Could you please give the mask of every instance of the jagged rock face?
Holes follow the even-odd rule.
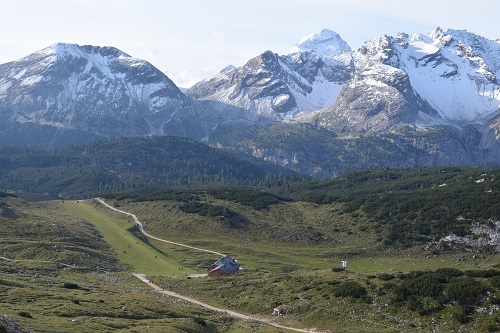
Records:
[[[7,317],[7,316],[0,314],[0,332],[13,333],[27,333],[30,331],[24,327],[16,322]]]
[[[438,114],[412,87],[409,75],[404,71],[387,63],[392,56],[391,39],[387,37],[383,37],[373,42],[365,44],[363,48],[354,53],[355,75],[349,83],[343,86],[341,92],[333,105],[312,115],[318,124],[325,127],[335,129],[341,132],[353,132],[378,133],[390,131],[406,126],[413,126],[419,122],[424,122],[431,118],[439,118]]]
[[[385,36],[365,43],[359,50],[352,52],[348,45],[336,33],[326,30],[305,37],[286,55],[280,56],[269,51],[250,60],[245,66],[222,72],[214,78],[203,82],[190,89],[189,93],[193,98],[206,101],[217,101],[223,106],[231,105],[245,111],[246,119],[256,120],[262,117],[272,120],[315,123],[338,131],[372,133],[392,132],[406,126],[417,127],[450,125],[464,127],[470,124],[483,124],[500,110],[500,44],[465,31],[451,30],[444,31],[439,28],[427,35],[418,34],[410,35],[402,33],[395,37]]]
[[[222,72],[211,80],[200,83],[188,90],[188,95],[194,98],[209,101],[216,101],[220,103],[220,107],[212,106],[219,111],[225,109],[229,105],[247,111],[243,114],[244,118],[251,120],[267,119],[272,120],[279,119],[281,115],[294,108],[295,103],[283,81],[279,77],[279,62],[277,54],[268,51],[248,61],[245,66]]]
[[[420,128],[402,128],[400,132],[375,135],[345,136],[318,126],[303,124],[277,124],[260,129],[249,129],[227,135],[220,133],[209,140],[210,144],[224,149],[249,155],[284,167],[298,172],[320,178],[333,177],[348,171],[385,167],[400,168],[407,168],[442,165],[467,165],[488,161],[485,159],[491,156],[487,150],[476,148],[482,134],[474,127],[461,130],[451,126]],[[221,129],[224,133],[230,131]]]
[[[456,165],[487,162],[498,163],[500,154],[500,80],[500,44],[465,31],[451,30],[444,31],[439,28],[427,35],[400,33],[396,37],[386,36],[365,43],[359,50],[352,52],[335,33],[324,31],[308,36],[299,42],[288,55],[281,56],[268,52],[252,60],[245,66],[223,73],[191,90],[192,96],[205,101],[219,100],[222,105],[232,105],[249,114],[264,114],[268,110],[270,119],[296,124],[307,123],[332,130],[344,140],[346,147],[357,139],[368,134],[392,145],[391,155],[399,148],[402,155],[398,160],[391,158],[384,163],[394,167],[409,167],[439,165]],[[318,150],[313,145],[303,149],[307,154],[298,153],[297,149],[260,146],[257,139],[249,154],[303,172],[321,177],[335,174],[337,166],[322,165],[320,155],[327,156],[330,152]],[[279,97],[288,102],[283,104],[281,110],[262,102],[264,93],[268,101]],[[367,166],[380,165],[374,158]],[[360,155],[372,153],[360,151]],[[372,146],[364,149],[379,149]],[[311,163],[307,159],[316,161]]]
[[[445,32],[439,28],[427,35],[412,35],[400,34],[392,40],[393,57],[387,60],[391,65],[403,69],[408,73],[412,85],[416,92],[426,100],[438,113],[441,118],[460,127],[472,123],[481,123],[487,118],[500,109],[500,85],[498,79],[500,72],[500,44],[469,32],[449,29]]]
[[[199,83],[187,91],[188,95],[199,100],[221,102],[221,108],[230,105],[246,111],[244,115],[246,119],[265,119],[275,121],[281,121],[291,117],[301,111],[309,111],[323,108],[333,103],[340,90],[341,86],[351,78],[353,69],[350,49],[340,37],[336,40],[340,46],[328,47],[327,42],[332,42],[331,34],[326,33],[313,42],[306,40],[296,46],[289,55],[281,56],[268,51],[248,61],[244,66],[220,73],[210,80]],[[316,51],[312,49],[303,50],[304,45],[310,46],[321,44]],[[323,54],[316,53],[320,50]]]
[[[355,74],[351,82],[345,85],[334,104],[327,109],[309,116],[309,120],[314,119],[324,126],[348,132],[371,132],[379,133],[403,126],[414,126],[418,127],[448,125],[464,127],[470,124],[482,124],[500,109],[500,86],[497,78],[500,73],[500,44],[465,31],[449,30],[445,32],[439,28],[427,35],[414,35],[400,34],[396,37],[384,36],[373,41],[367,42],[353,54]]]
[[[59,128],[78,130],[104,136],[181,134],[191,136],[189,126],[178,126],[184,123],[192,122],[197,113],[190,100],[164,74],[147,62],[133,58],[114,48],[104,47],[82,46],[71,44],[57,44],[16,61],[0,65],[0,111],[2,119],[8,119],[15,124],[31,123]],[[195,131],[201,132],[200,127],[194,124]]]

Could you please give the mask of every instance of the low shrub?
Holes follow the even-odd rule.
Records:
[[[349,281],[340,285],[336,288],[335,295],[337,297],[349,297],[360,298],[366,295],[366,289],[358,283],[353,281]]]
[[[489,278],[500,276],[500,270],[489,269],[487,270],[469,270],[465,271],[465,275],[469,277]]]
[[[209,204],[205,203],[195,202],[188,202],[183,204],[180,208],[184,213],[188,213],[195,214],[202,216],[212,216],[210,217],[222,216],[226,218],[232,217],[235,213],[231,210],[227,208],[222,206]]]
[[[194,322],[199,325],[205,327],[207,326],[207,322],[203,319],[198,317],[196,318],[194,318]]]
[[[394,275],[386,273],[381,273],[383,274],[378,275],[378,279],[382,280],[383,281],[388,281],[394,279],[395,277]]]
[[[448,300],[457,302],[461,305],[476,305],[480,302],[480,297],[487,292],[487,287],[480,282],[472,278],[468,277],[464,277],[462,278],[453,278],[448,285],[445,292]]]
[[[18,313],[19,316],[27,318],[33,318],[30,313],[29,313],[25,311],[22,311]]]
[[[464,308],[461,306],[457,304],[454,304],[451,308],[451,317],[458,322],[463,324],[468,322],[469,321],[469,317],[468,317],[466,312]]]
[[[66,281],[63,285],[63,288],[70,289],[79,289],[79,285],[75,283],[67,282]]]
[[[384,283],[383,284],[383,289],[389,290],[392,289],[396,288],[397,285],[395,283],[391,282],[386,282]]]
[[[440,268],[435,271],[436,274],[439,274],[444,275],[450,277],[457,277],[465,275],[463,274],[465,273],[460,270],[455,268]]]
[[[492,278],[491,277],[490,283],[491,281],[492,286],[496,288],[500,288],[500,276],[496,276]]]

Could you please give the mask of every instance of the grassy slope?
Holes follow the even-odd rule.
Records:
[[[500,255],[478,256],[474,253],[460,252],[444,252],[436,256],[430,251],[423,250],[423,246],[406,249],[393,249],[382,247],[376,242],[378,235],[367,219],[361,216],[354,218],[347,214],[336,214],[342,209],[337,205],[318,205],[310,203],[297,202],[274,205],[265,210],[256,210],[235,203],[225,202],[207,197],[208,202],[226,205],[249,219],[244,226],[231,227],[227,219],[186,214],[179,210],[180,202],[169,201],[157,202],[121,203],[121,208],[136,213],[141,220],[148,220],[147,229],[156,236],[180,241],[195,246],[208,248],[235,256],[246,270],[253,271],[286,272],[301,269],[329,269],[340,266],[340,260],[348,260],[349,269],[360,273],[403,272],[420,269],[436,269],[445,266],[467,269],[491,267],[500,261]],[[184,257],[184,261],[190,261],[189,257]],[[210,256],[205,264],[210,264]]]
[[[165,275],[170,276],[178,273],[181,265],[146,244],[137,238],[131,231],[135,225],[132,219],[122,214],[114,212],[87,201],[67,201],[60,204],[58,209],[67,212],[71,215],[78,216],[92,223],[99,231],[103,236],[105,241],[116,251],[118,259],[128,270],[145,274]],[[192,273],[192,270],[187,269],[185,273]]]
[[[432,316],[421,316],[403,306],[390,307],[380,312],[373,309],[392,303],[391,291],[384,290],[384,282],[374,278],[375,274],[405,272],[420,270],[434,270],[444,267],[454,267],[462,270],[492,268],[500,262],[500,255],[477,254],[465,251],[446,251],[436,255],[420,246],[404,249],[392,249],[381,247],[377,241],[377,234],[366,217],[359,215],[355,218],[348,214],[343,214],[341,204],[320,205],[301,202],[283,202],[263,210],[257,210],[233,202],[221,201],[207,194],[203,201],[216,205],[224,205],[246,219],[244,224],[232,225],[227,218],[203,216],[185,213],[180,209],[182,202],[170,200],[146,202],[115,202],[122,209],[136,213],[140,219],[147,221],[147,230],[154,235],[230,254],[237,258],[244,269],[243,273],[230,281],[215,281],[211,279],[174,281],[160,277],[153,278],[165,288],[192,295],[209,303],[237,309],[244,312],[268,316],[275,305],[286,304],[300,309],[290,318],[282,318],[283,322],[304,327],[315,327],[326,329],[333,327],[340,332],[359,331],[369,329],[374,332],[412,331],[425,332],[434,329],[445,329],[458,330],[463,324],[445,318],[451,316],[451,310],[446,308],[437,314],[440,318],[436,323],[432,323]],[[371,305],[362,301],[333,297],[336,282],[357,281],[366,288],[373,301]],[[462,328],[466,332],[480,332],[486,329],[481,326],[481,316],[477,315],[475,320]],[[349,272],[336,273],[331,271],[345,259],[349,261]],[[183,253],[183,263],[189,266],[199,266],[201,261]],[[395,283],[400,284],[403,280],[395,279]]]
[[[157,295],[142,288],[135,278],[123,273],[99,274],[85,274],[68,271],[46,272],[44,266],[32,266],[26,267],[19,263],[15,265],[15,271],[23,274],[2,274],[0,281],[0,291],[2,295],[0,306],[3,313],[21,323],[33,332],[199,332],[215,331],[198,325],[193,318],[201,317],[209,320],[211,314],[203,313],[197,309],[181,303],[174,299],[158,298]],[[65,289],[62,284],[67,281],[78,284],[81,289]],[[2,271],[14,268],[2,262]],[[32,274],[33,270],[39,275],[36,279]],[[26,318],[22,313],[28,314],[33,318]]]
[[[98,206],[82,202],[22,203],[23,211],[31,213],[25,224],[16,221],[22,231],[30,224],[44,230],[58,216],[68,232],[61,234],[61,226],[55,236],[75,234],[83,225],[81,217],[93,223],[107,242],[114,244],[115,254],[127,268],[148,270],[155,282],[165,288],[198,298],[211,304],[268,317],[275,305],[286,304],[298,309],[288,318],[280,318],[281,322],[299,327],[315,327],[343,332],[370,330],[374,332],[412,331],[425,332],[435,329],[452,331],[461,329],[465,332],[481,332],[486,330],[482,323],[489,321],[487,316],[475,313],[473,322],[463,325],[450,319],[451,310],[447,309],[429,316],[420,316],[403,306],[384,308],[384,304],[391,303],[393,297],[382,281],[373,277],[377,273],[439,268],[445,266],[463,269],[492,267],[500,261],[499,255],[490,256],[465,252],[444,252],[436,256],[420,247],[398,250],[390,250],[379,246],[377,240],[383,229],[377,231],[362,214],[355,217],[343,213],[342,203],[320,205],[303,202],[283,202],[261,210],[206,195],[203,201],[216,205],[224,205],[245,219],[236,224],[226,218],[202,216],[182,212],[179,201],[129,202],[123,201],[115,202],[121,209],[135,213],[142,220],[147,220],[146,229],[156,236],[234,255],[244,267],[243,273],[232,280],[184,279],[177,269],[203,271],[215,258],[209,254],[201,254],[162,243],[136,248],[144,254],[141,258],[129,256],[129,246],[139,245],[129,230],[132,223],[125,217]],[[104,322],[114,325],[120,321],[106,317],[126,318],[122,331],[141,331],[145,321],[156,327],[150,331],[178,331],[171,326],[181,322],[186,331],[210,331],[216,324],[220,331],[261,332],[273,332],[277,330],[246,322],[236,321],[205,312],[199,314],[209,327],[193,325],[197,311],[190,307],[175,308],[176,302],[154,304],[151,300],[156,297],[148,288],[120,273],[104,274],[83,274],[79,271],[68,269],[56,274],[52,265],[47,274],[52,280],[37,285],[36,292],[26,289],[28,282],[15,287],[17,273],[0,277],[0,288],[10,295],[1,306],[21,305],[8,313],[29,327],[48,327],[50,320],[43,316],[35,316],[35,321],[17,316],[23,308],[35,313],[46,312],[59,327],[71,327],[68,318],[92,322],[94,332]],[[346,281],[356,281],[366,288],[372,300],[371,305],[361,300],[333,296],[338,284]],[[31,274],[26,276],[30,282],[45,264],[25,262],[15,264]],[[349,272],[331,272],[344,258],[349,261]],[[84,288],[74,291],[60,288],[63,281],[75,282]],[[73,257],[81,266],[90,262],[78,254],[81,248],[75,247]],[[158,260],[175,263],[171,268],[155,267]],[[44,308],[29,300],[30,293],[43,300]],[[16,258],[31,258],[33,252],[19,251]],[[164,317],[173,318],[189,317],[178,321],[159,320]],[[131,301],[136,298],[141,301],[129,311]],[[1,247],[11,249],[12,245],[4,239]],[[106,296],[104,305],[93,295]],[[102,309],[96,317],[90,313],[91,309]],[[142,313],[150,313],[151,318],[142,318]],[[43,251],[39,251],[38,258],[46,258]],[[171,273],[177,274],[179,278],[171,279]],[[72,297],[78,297],[79,304],[74,303]],[[157,268],[167,273],[154,273]],[[151,295],[144,298],[135,294]],[[43,238],[50,239],[50,232]],[[162,253],[168,257],[159,259]],[[92,241],[87,244],[96,247]],[[59,310],[48,311],[52,307]]]
[[[106,209],[84,202],[52,202],[30,203],[11,198],[3,200],[4,208],[8,206],[9,217],[0,215],[0,255],[17,261],[0,260],[0,311],[34,332],[226,332],[234,331],[247,332],[273,332],[277,331],[259,324],[236,321],[226,316],[207,311],[170,297],[161,297],[129,274],[122,271],[123,267],[152,274],[164,274],[174,281],[180,280],[171,276],[172,272],[178,274],[179,265],[157,252],[149,245],[133,239],[133,235],[127,230],[132,224],[125,218]],[[65,288],[64,283],[76,284],[78,289]],[[141,256],[127,256],[136,250]],[[115,247],[111,248],[103,242],[103,238]],[[62,250],[55,250],[55,244],[59,245]],[[72,263],[70,267],[59,263]],[[95,223],[95,229],[88,221]],[[188,267],[182,273],[190,272]]]

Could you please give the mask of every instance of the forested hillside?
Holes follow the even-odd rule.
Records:
[[[285,177],[282,185],[277,181],[251,188],[234,186],[207,186],[203,188],[164,190],[153,193],[141,194],[135,193],[109,194],[107,198],[128,199],[139,201],[172,200],[178,202],[182,211],[205,216],[225,216],[231,221],[249,214],[234,210],[233,202],[258,210],[267,209],[278,204],[291,210],[290,203],[312,203],[328,212],[326,216],[314,217],[327,225],[330,220],[349,220],[359,227],[358,235],[376,235],[378,246],[407,247],[424,244],[433,244],[442,250],[445,243],[437,243],[443,238],[450,235],[461,237],[466,236],[484,240],[481,247],[483,251],[500,252],[500,244],[496,244],[489,232],[493,235],[500,232],[500,190],[500,171],[491,171],[475,168],[434,167],[417,169],[381,169],[347,173],[330,180],[291,180]],[[308,231],[316,241],[335,238],[330,229],[323,226]],[[480,235],[472,235],[472,228],[476,224],[485,228]],[[280,221],[267,221],[269,228],[280,228]],[[207,196],[218,201],[216,206]],[[305,233],[301,238],[309,238]]]
[[[290,171],[262,162],[254,162],[221,151],[190,139],[177,137],[146,137],[142,138],[118,138],[107,141],[90,143],[80,146],[73,146],[64,149],[48,150],[30,147],[0,146],[0,189],[14,193],[26,199],[34,200],[64,198],[75,198],[82,199],[108,193],[123,191],[148,191],[161,189],[167,187],[181,187],[202,186],[206,184],[236,184],[253,185],[272,182],[274,178],[284,180],[286,174],[291,175]],[[270,176],[281,174],[284,176]]]
[[[323,204],[340,202],[344,204],[343,212],[356,215],[362,214],[371,220],[376,231],[383,226],[389,227],[385,240],[386,245],[402,244],[408,246],[437,240],[446,235],[453,234],[460,236],[470,233],[471,223],[487,223],[493,226],[500,218],[500,170],[490,171],[474,168],[433,167],[416,169],[384,169],[363,171],[345,174],[332,180],[322,181],[307,181],[290,186],[283,192],[297,200],[303,200]]]

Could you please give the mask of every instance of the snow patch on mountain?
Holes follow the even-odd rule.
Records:
[[[195,138],[205,134],[203,126],[199,120],[191,119],[192,126],[179,127],[180,123],[187,124],[189,118],[195,117],[197,113],[192,101],[183,94],[167,76],[146,61],[132,57],[114,47],[99,47],[58,43],[13,62],[0,65],[0,110],[9,114],[10,120],[19,123],[32,123],[61,128],[68,128],[95,133],[106,136],[123,135],[146,135],[185,134]]]
[[[34,75],[23,79],[21,83],[21,85],[26,86],[33,85],[43,80],[43,77],[40,75]]]
[[[296,101],[298,108],[302,111],[312,111],[324,108],[334,103],[338,96],[342,87],[342,84],[338,84],[334,82],[330,82],[323,77],[317,77],[311,86],[311,93],[307,94],[302,94],[297,91],[292,89],[290,90]]]
[[[232,65],[229,65],[227,66],[220,71],[219,74],[224,74],[229,72],[235,69],[236,69],[236,67]]]
[[[0,78],[0,98],[4,98],[6,95],[8,91],[12,86],[12,82],[10,82],[4,78]]]
[[[349,45],[341,38],[339,34],[333,31],[326,29],[321,30],[321,31],[308,35],[304,37],[291,49],[289,53],[295,53],[305,51],[313,51],[322,57],[328,58],[337,56],[345,52],[350,53],[351,49]]]
[[[453,123],[460,124],[475,122],[481,122],[482,119],[495,112],[500,108],[500,87],[498,79],[500,75],[500,44],[465,31],[451,30],[444,31],[439,28],[427,35],[416,34],[409,36],[405,34],[400,34],[396,37],[394,46],[395,54],[391,61],[396,64],[408,74],[413,88],[445,119]]]

